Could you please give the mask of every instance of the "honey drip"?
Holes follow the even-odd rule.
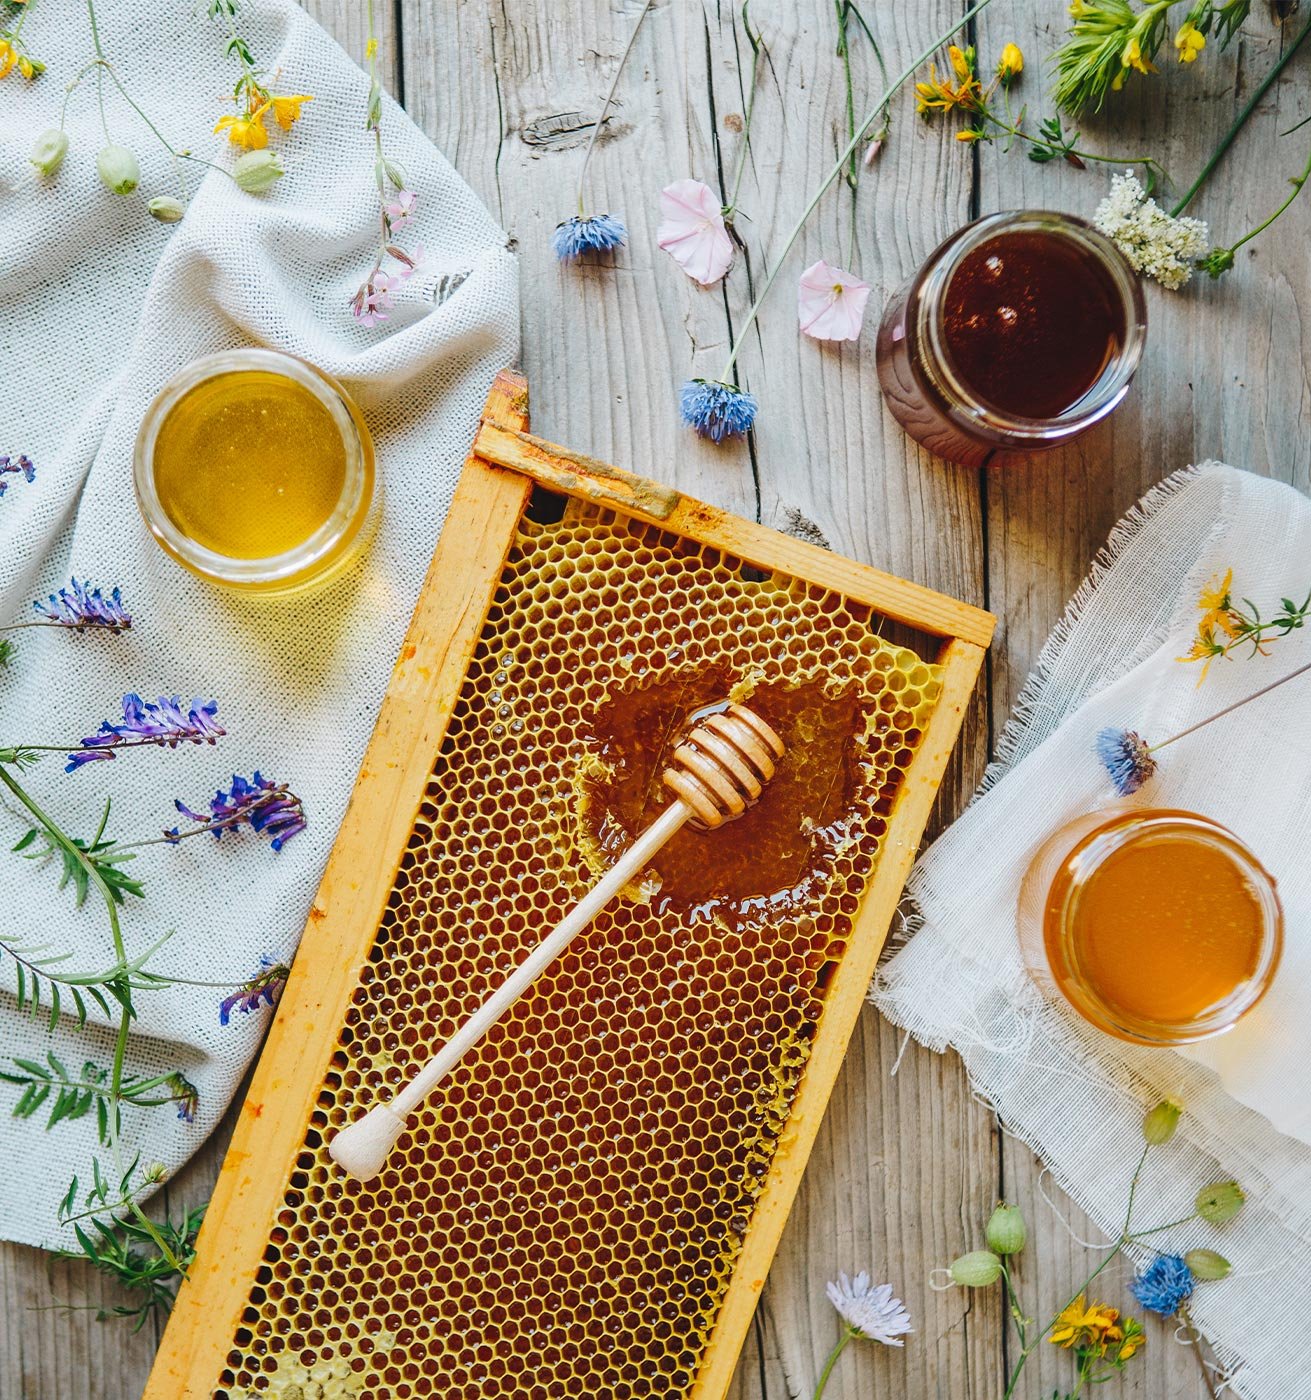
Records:
[[[287,376],[264,370],[241,370],[219,375],[188,390],[162,420],[154,450],[154,475],[161,506],[174,525],[194,542],[231,559],[265,559],[296,549],[329,520],[342,497],[348,464],[341,430],[329,411],[310,390]]]

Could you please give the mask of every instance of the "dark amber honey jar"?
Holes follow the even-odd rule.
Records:
[[[1031,451],[1063,445],[1108,415],[1124,397],[1141,358],[1146,330],[1146,309],[1139,280],[1115,245],[1082,220],[1051,211],[994,214],[964,227],[940,245],[914,277],[888,301],[877,339],[879,380],[889,408],[908,434],[939,456],[967,466],[983,465],[995,451]]]

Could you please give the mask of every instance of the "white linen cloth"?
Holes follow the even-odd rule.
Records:
[[[175,192],[170,160],[107,81],[104,95],[113,139],[136,150],[143,172],[139,193],[119,198],[100,186],[94,164],[102,138],[93,79],[71,96],[68,159],[54,180],[40,180],[27,160],[36,132],[57,123],[64,86],[91,53],[83,6],[50,0],[34,8],[23,35],[49,70],[36,84],[8,78],[0,146],[0,375],[6,390],[0,452],[28,454],[37,467],[33,484],[12,475],[0,503],[0,624],[31,618],[31,604],[76,577],[120,588],[135,624],[123,637],[16,631],[17,655],[0,673],[0,744],[74,742],[120,714],[124,692],[215,699],[227,736],[215,748],[137,749],[67,776],[53,753],[24,778],[31,793],[76,836],[91,837],[107,794],[114,802],[107,835],[125,841],[158,835],[177,820],[173,797],[201,809],[217,788],[258,767],[303,797],[310,827],[276,855],[251,832],[146,849],[129,867],[148,893],[122,910],[130,953],[175,930],[151,966],[198,980],[236,982],[294,952],[491,379],[517,353],[517,270],[503,233],[455,171],[391,101],[383,106],[384,142],[420,200],[403,246],[425,245],[424,263],[388,323],[368,330],[353,322],[347,303],[373,262],[378,226],[371,137],[363,130],[367,77],[291,0],[242,0],[241,27],[279,91],[314,94],[293,131],[271,135],[288,172],[267,196],[243,195],[224,174],[204,171],[183,222],[166,228],[146,215],[148,197]],[[324,590],[273,601],[227,594],[191,577],[163,554],[139,520],[130,477],[134,435],[151,396],[187,360],[244,344],[269,346],[303,356],[339,378],[360,404],[374,434],[385,501],[379,532],[365,560]],[[137,1076],[180,1069],[200,1090],[199,1115],[189,1126],[166,1108],[124,1110],[124,1156],[176,1169],[216,1124],[260,1040],[268,1009],[219,1025],[220,990],[179,986],[140,994],[126,1065]],[[212,129],[237,73],[202,5],[135,2],[100,7],[101,40],[122,81],[174,144],[225,165],[235,154]],[[54,1127],[8,1118],[19,1090],[0,1083],[0,1155],[5,1175],[0,1236],[29,1243],[69,1243],[55,1225],[55,1209],[73,1172],[89,1183],[95,1117]],[[26,826],[9,800],[0,811],[0,937],[71,953],[67,968],[96,969],[112,961],[104,911],[94,894],[79,912],[53,871],[7,853]],[[75,1075],[85,1061],[108,1066],[113,1042],[101,1024],[78,1031],[66,1016],[54,1035],[15,1010],[13,961],[0,955],[0,1067],[53,1050]]]
[[[1175,1141],[1154,1151],[1135,1204],[1135,1224],[1143,1228],[1186,1215],[1200,1186],[1237,1178],[1250,1198],[1239,1218],[1219,1229],[1197,1223],[1152,1241],[1160,1248],[1214,1247],[1235,1264],[1229,1280],[1199,1285],[1189,1309],[1233,1371],[1232,1393],[1255,1400],[1307,1400],[1311,1395],[1311,1331],[1296,1322],[1311,1309],[1311,868],[1307,855],[1311,826],[1311,674],[1162,751],[1157,773],[1134,798],[1117,799],[1092,745],[1104,725],[1134,729],[1154,744],[1311,659],[1311,635],[1300,631],[1272,644],[1266,657],[1217,660],[1201,686],[1198,665],[1179,662],[1196,632],[1198,590],[1233,567],[1235,597],[1254,599],[1268,617],[1283,596],[1301,600],[1311,588],[1311,502],[1286,486],[1210,462],[1163,482],[1121,523],[1040,659],[977,800],[916,865],[909,886],[908,941],[880,971],[871,998],[884,1014],[932,1049],[958,1049],[976,1090],[1101,1228],[1119,1235],[1146,1108],[1169,1093],[1187,1106]],[[1034,849],[1064,821],[1112,801],[1190,809],[1209,815],[1241,836],[1276,878],[1288,923],[1283,963],[1269,995],[1235,1030],[1183,1052],[1133,1047],[1097,1033],[1069,1011],[1045,1002],[1025,974],[1016,940],[1015,907],[1020,880]]]

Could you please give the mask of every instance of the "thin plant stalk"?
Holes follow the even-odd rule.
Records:
[[[1179,217],[1192,201],[1225,155],[1256,108],[1311,32],[1311,14],[1306,23],[1249,98],[1193,183],[1171,210],[1171,217]]]
[[[740,192],[750,148],[750,134],[759,79],[759,69],[762,56],[765,52],[759,32],[753,34],[750,28],[748,13],[749,0],[744,0],[742,11],[743,27],[752,50],[752,60],[750,84],[745,107],[742,136],[736,160],[729,202],[723,208],[721,212],[726,222],[730,222],[737,211]]]
[[[638,15],[621,56],[610,86],[597,119],[589,136],[578,177],[577,190],[578,215],[585,218],[584,185],[587,168],[596,142],[616,93],[619,81],[625,68],[642,24],[654,1],[646,0]]]
[[[753,303],[736,335],[719,379],[720,384],[730,385],[733,368],[764,300],[768,295],[781,267],[818,204],[833,183],[843,174],[849,158],[899,88],[949,39],[966,26],[990,4],[992,0],[978,0],[975,4],[908,64],[869,110],[827,174],[822,180],[790,231],[777,258],[768,272],[760,292]]]
[[[844,1329],[838,1341],[830,1352],[822,1369],[813,1394],[812,1400],[821,1400],[829,1379],[839,1358],[849,1343],[857,1333],[853,1328],[848,1325]]]
[[[1300,174],[1292,178],[1290,182],[1293,187],[1286,199],[1262,222],[1242,236],[1225,250],[1230,258],[1244,245],[1262,233],[1280,217],[1298,197],[1311,175],[1311,154],[1309,154],[1307,162]]]
[[[1278,688],[1284,684],[1311,670],[1311,661],[1297,668],[1278,679],[1219,710],[1159,743],[1148,747],[1148,753],[1154,753],[1168,746]]]

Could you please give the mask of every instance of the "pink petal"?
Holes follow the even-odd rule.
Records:
[[[798,292],[798,312],[801,332],[814,339],[833,341],[855,341],[859,336],[870,291],[870,285],[821,259],[801,273]]]
[[[672,256],[692,279],[705,286],[712,285],[724,276],[732,262],[733,246],[726,229],[719,200],[708,186],[696,180],[684,179],[673,183],[660,193],[662,221],[657,231],[657,244]]]

